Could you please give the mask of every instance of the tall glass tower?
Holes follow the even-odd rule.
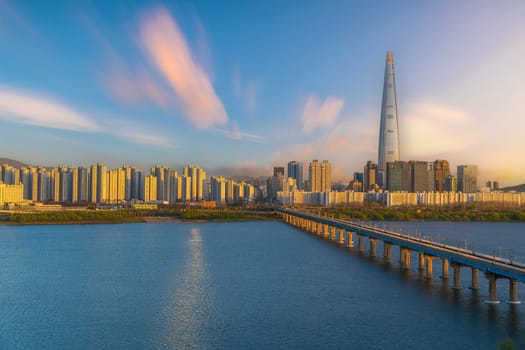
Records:
[[[378,181],[381,187],[385,188],[386,182],[386,163],[400,160],[399,134],[398,125],[397,103],[395,82],[393,56],[391,51],[388,50],[386,60],[382,101],[380,121],[379,143],[378,154]]]

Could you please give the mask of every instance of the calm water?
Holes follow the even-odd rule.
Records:
[[[7,349],[264,349],[314,349],[497,349],[497,342],[511,336],[518,348],[525,348],[525,305],[512,306],[505,304],[492,306],[482,303],[488,294],[485,278],[480,274],[481,289],[477,294],[466,288],[456,293],[439,278],[439,268],[434,267],[434,280],[424,280],[415,269],[403,273],[395,263],[390,265],[319,239],[279,222],[247,223],[150,224],[0,227],[0,349]],[[417,223],[419,229],[461,240],[476,240],[477,245],[511,247],[525,256],[525,224]],[[507,283],[502,279],[498,284],[498,298],[506,299]],[[395,223],[408,231],[417,229],[414,223]],[[465,269],[462,284],[468,287],[470,271]],[[520,284],[520,299],[525,301],[525,285]]]

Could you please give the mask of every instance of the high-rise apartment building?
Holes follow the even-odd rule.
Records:
[[[383,187],[386,181],[386,175],[385,171],[388,162],[394,162],[400,160],[399,136],[398,123],[397,102],[395,80],[393,56],[391,51],[387,52],[384,78],[382,104],[381,108],[379,137],[378,160],[378,181],[380,186]]]
[[[189,178],[190,184],[190,201],[199,201],[203,199],[203,190],[204,182],[206,179],[206,171],[199,166],[189,165],[183,169],[183,174]]]
[[[322,163],[317,160],[313,160],[309,165],[309,190],[312,192],[320,192],[331,191],[331,163],[324,159]]]
[[[107,201],[107,196],[108,192],[107,183],[108,178],[107,177],[107,166],[102,163],[97,163],[96,169],[97,185],[96,189],[97,197],[97,203],[106,203]]]
[[[472,193],[477,192],[477,165],[458,165],[457,168],[457,173],[458,191],[465,193]]]
[[[157,177],[153,175],[149,175],[145,177],[144,182],[144,196],[143,200],[146,202],[155,201],[157,200],[157,193],[158,188]]]

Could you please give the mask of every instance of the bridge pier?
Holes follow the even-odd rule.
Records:
[[[509,299],[505,301],[507,302],[505,303],[512,304],[520,304],[521,302],[518,298],[517,287],[518,289],[518,281],[514,279],[509,279]]]
[[[406,269],[410,269],[411,265],[410,260],[410,249],[406,248],[400,247],[400,263],[402,268]]]
[[[392,260],[391,252],[392,244],[387,242],[384,242],[384,251],[383,256],[385,261],[387,262],[391,262]]]
[[[353,238],[353,233],[351,231],[347,231],[348,240],[347,245],[348,248],[352,248],[354,247]]]
[[[359,234],[357,234],[358,242],[358,248],[359,252],[364,252],[365,248],[364,247],[364,236]]]
[[[329,226],[328,224],[324,224],[323,227],[323,237],[324,239],[328,239],[329,237]]]
[[[330,238],[332,241],[336,241],[336,228],[335,226],[331,226],[330,231]]]
[[[433,258],[435,257],[428,255],[425,256],[426,266],[426,272],[425,277],[429,279],[432,279],[433,277]]]
[[[495,274],[491,273],[486,273],[487,277],[489,281],[489,299],[484,301],[486,302],[484,303],[493,304],[498,304],[501,302],[497,300],[496,287],[496,283],[497,277]]]
[[[479,290],[479,269],[475,268],[471,268],[472,280],[471,284],[470,289],[475,290]]]
[[[445,258],[442,258],[442,276],[440,276],[444,279],[448,279],[449,277],[449,260]]]
[[[420,251],[419,253],[418,251],[418,259],[419,257],[418,264],[418,270],[423,271],[425,268],[425,257],[424,253]]]
[[[376,249],[377,239],[373,238],[369,238],[370,250],[370,256],[372,257],[376,257],[377,255]]]
[[[339,231],[339,237],[338,242],[340,245],[344,245],[345,241],[344,236],[345,229],[340,228]]]
[[[455,263],[451,266],[453,266],[453,275],[454,283],[452,289],[460,290],[461,288],[460,277],[460,273],[461,265],[456,263]]]

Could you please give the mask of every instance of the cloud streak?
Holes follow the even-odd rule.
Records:
[[[84,114],[56,99],[36,93],[0,86],[0,118],[11,123],[30,125],[41,127],[71,131],[107,134],[136,143],[161,147],[175,148],[174,141],[147,127],[118,117],[109,117],[100,122]]]
[[[238,140],[249,141],[257,143],[262,143],[264,139],[263,137],[258,135],[244,132],[241,131],[237,121],[233,121],[229,127],[229,128],[216,129],[216,131],[222,133],[226,137],[231,139]]]
[[[302,130],[303,133],[310,134],[314,129],[322,127],[327,128],[333,125],[337,118],[344,104],[344,100],[342,98],[328,97],[322,102],[315,96],[309,96],[307,100],[301,117],[301,121],[303,125]]]
[[[195,61],[188,45],[180,29],[167,10],[160,6],[143,18],[140,23],[140,35],[141,43],[145,53],[153,65],[175,92],[183,107],[185,116],[196,129],[207,129],[216,125],[221,125],[227,123],[228,117],[222,102],[216,94],[210,80],[203,70]]]
[[[88,117],[56,100],[29,92],[15,90],[0,86],[0,118],[15,123],[32,125],[50,128],[77,131],[100,131],[99,127],[95,121]]]

